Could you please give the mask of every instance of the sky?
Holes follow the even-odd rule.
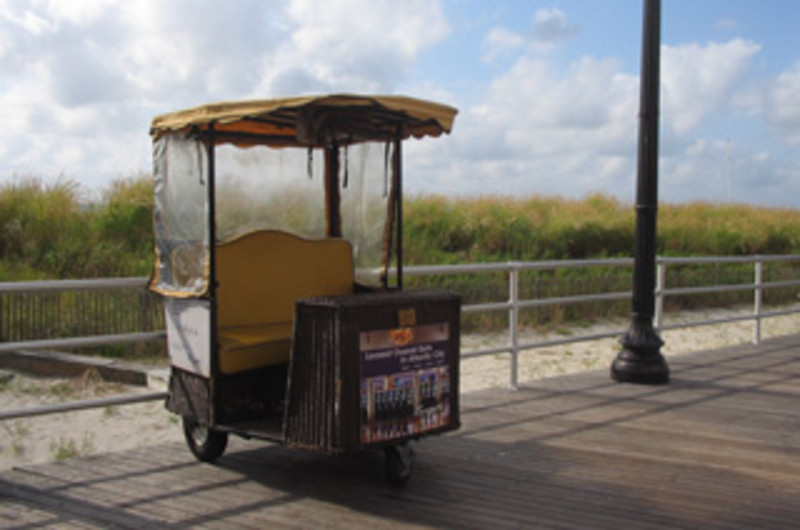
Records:
[[[404,166],[407,192],[470,196],[485,194],[508,196],[555,195],[577,198],[600,192],[632,204],[635,194],[643,2],[635,0],[326,0],[0,0],[0,184],[33,175],[51,181],[70,178],[87,190],[101,190],[113,181],[151,170],[149,125],[155,115],[209,102],[337,92],[402,94],[451,104],[460,110],[451,136],[406,143]],[[800,208],[800,2],[793,0],[666,0],[662,1],[659,199],[674,203],[700,201]]]

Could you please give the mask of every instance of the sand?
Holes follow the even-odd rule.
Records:
[[[167,412],[162,401],[158,401],[9,420],[0,421],[0,469],[34,463],[51,462],[73,457],[119,451],[170,441],[182,440],[179,418]],[[104,382],[90,375],[77,379],[38,378],[5,372],[0,377],[0,410],[19,409],[34,405],[149,391],[149,389]]]
[[[162,402],[158,401],[12,420],[0,421],[0,470],[28,464],[57,461],[68,458],[119,451],[183,439],[179,418],[166,411]],[[34,405],[125,393],[143,392],[150,389],[106,383],[90,371],[79,379],[42,379],[9,372],[0,372],[0,410],[16,409]],[[621,347],[616,338],[529,350],[521,353],[519,361],[519,384],[545,378],[583,371],[608,368]],[[661,334],[666,343],[662,351],[666,357],[749,342],[753,340],[753,322],[740,322],[729,324],[706,326],[665,332]],[[470,392],[491,387],[507,387],[509,383],[509,354],[496,354],[462,360],[461,372],[461,392]],[[524,330],[520,333],[520,343],[547,340],[626,329],[628,321],[620,320],[584,326],[564,327],[547,332]],[[797,333],[800,328],[800,314],[765,319],[762,323],[762,338]],[[502,346],[508,342],[507,332],[462,336],[462,351]],[[668,318],[665,324],[703,320],[742,314],[732,311],[717,310],[686,313]]]
[[[629,320],[619,319],[580,327],[564,327],[544,333],[540,331],[526,330],[521,332],[518,340],[520,344],[570,338],[575,336],[599,334],[611,331],[620,331],[619,337],[527,350],[519,354],[519,384],[550,377],[591,370],[608,369],[621,348],[619,340],[629,325]],[[754,324],[751,320],[732,323],[685,328],[662,332],[660,335],[665,342],[662,353],[665,357],[752,342],[754,337]],[[496,354],[462,360],[462,391],[467,392],[489,387],[510,386],[510,354]],[[800,332],[800,313],[761,320],[761,339]],[[687,312],[670,316],[664,321],[665,326],[709,320],[716,320],[746,315],[743,311],[729,310],[708,310]],[[508,345],[508,333],[462,336],[462,350],[467,351]]]

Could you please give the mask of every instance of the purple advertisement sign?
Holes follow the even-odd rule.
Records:
[[[361,376],[361,442],[366,443],[384,441],[418,434],[448,425],[450,421],[450,376],[448,364],[449,327],[447,323],[363,332],[360,334]]]

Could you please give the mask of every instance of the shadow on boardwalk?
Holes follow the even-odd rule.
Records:
[[[462,413],[465,427],[459,432],[420,442],[414,475],[404,490],[393,489],[384,482],[380,454],[360,454],[331,458],[293,451],[264,443],[237,441],[215,467],[195,462],[184,445],[170,444],[54,464],[25,467],[0,474],[0,526],[16,528],[63,527],[314,527],[334,528],[428,526],[448,527],[637,528],[788,528],[800,521],[800,408],[800,336],[789,336],[750,346],[703,352],[671,359],[673,384],[657,387],[613,384],[603,371],[539,381],[515,392],[500,389],[464,395]]]

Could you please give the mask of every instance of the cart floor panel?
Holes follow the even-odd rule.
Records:
[[[235,434],[246,433],[247,437],[257,438],[271,441],[280,442],[283,440],[282,433],[282,416],[273,416],[263,419],[237,422],[221,426],[223,430],[227,430]]]

